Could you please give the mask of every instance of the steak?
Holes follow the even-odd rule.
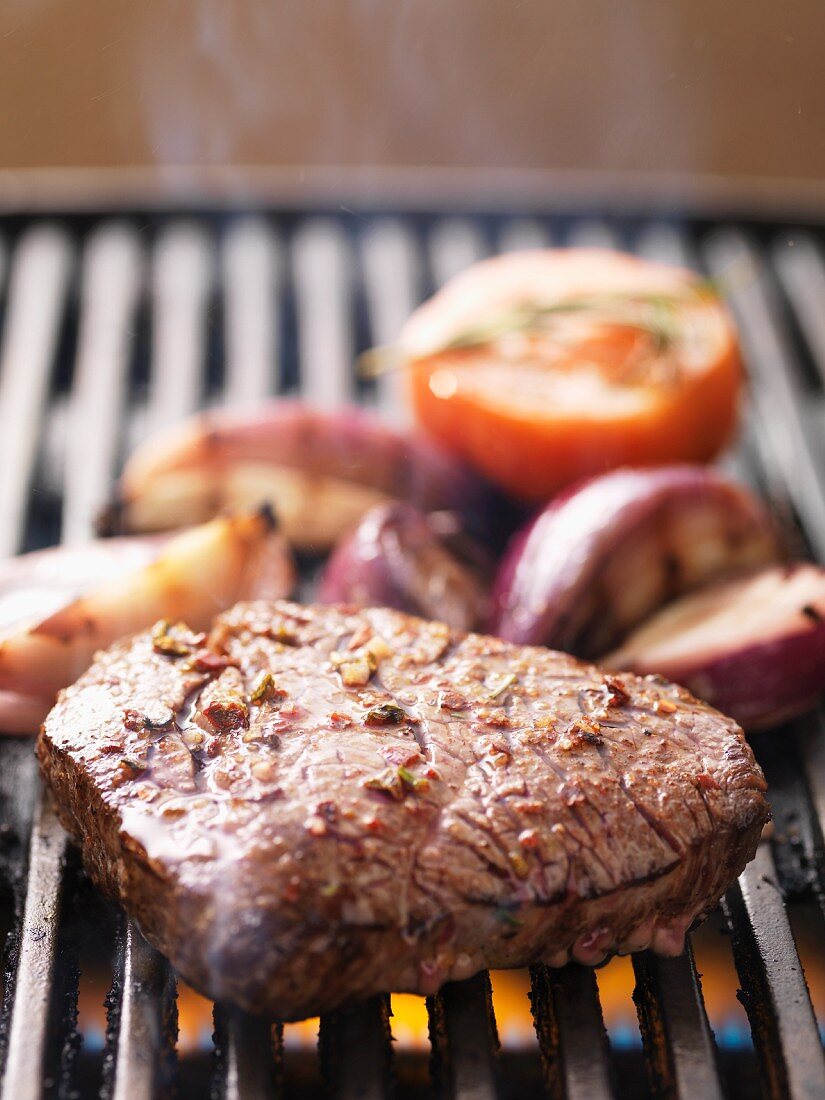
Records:
[[[396,611],[259,602],[240,604],[218,617],[208,639],[167,623],[100,653],[89,670],[59,698],[37,741],[42,773],[93,880],[123,905],[187,981],[208,995],[289,1021],[382,991],[434,992],[444,981],[466,978],[484,967],[514,967],[541,960],[556,967],[572,957],[593,965],[615,950],[681,951],[686,929],[713,908],[754,852],[768,814],[764,779],[737,724],[662,679],[607,673],[563,654],[456,631]]]

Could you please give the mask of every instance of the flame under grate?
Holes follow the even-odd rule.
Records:
[[[0,554],[86,537],[125,452],[140,438],[205,404],[296,392],[323,406],[356,399],[403,418],[396,375],[365,384],[352,373],[354,355],[368,345],[391,342],[411,308],[437,285],[480,256],[512,248],[568,243],[623,247],[730,276],[732,306],[742,329],[752,386],[744,441],[727,461],[737,474],[758,485],[800,544],[825,561],[825,246],[817,229],[542,217],[314,216],[290,214],[0,220]],[[0,929],[8,940],[0,1046],[3,1070],[0,1100],[99,1095],[125,1100],[164,1095],[246,1098],[317,1095],[323,1077],[328,1094],[341,1098],[445,1096],[464,1100],[539,1095],[597,1100],[610,1096],[742,1097],[766,1094],[810,1099],[825,1097],[825,1057],[794,934],[796,907],[803,905],[821,955],[807,960],[825,970],[825,864],[821,824],[825,818],[825,722],[819,714],[755,743],[770,783],[776,830],[724,901],[724,914],[753,1042],[732,1044],[711,1031],[692,950],[672,961],[645,954],[633,960],[641,1048],[631,1052],[605,1032],[596,974],[579,967],[532,971],[530,997],[536,1037],[527,1044],[498,1043],[488,976],[448,987],[430,1002],[427,1048],[392,1047],[389,999],[381,998],[322,1019],[318,1052],[285,1039],[281,1027],[217,1006],[211,1052],[178,1050],[175,975],[132,925],[91,891],[48,806],[40,801],[30,742],[0,743]],[[112,977],[105,1038],[77,1028],[78,990],[89,953],[103,959]]]

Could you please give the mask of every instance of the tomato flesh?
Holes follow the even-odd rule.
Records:
[[[528,502],[543,501],[570,482],[620,466],[709,461],[726,445],[736,425],[742,371],[734,330],[720,302],[688,275],[674,285],[674,273],[668,268],[667,328],[660,332],[648,319],[654,294],[643,295],[635,285],[625,293],[620,282],[610,298],[603,289],[591,307],[584,298],[537,307],[510,305],[497,326],[495,310],[487,307],[484,326],[428,354],[410,357],[409,392],[416,418],[428,432],[518,499]],[[634,258],[604,254],[622,275],[625,266],[642,264]],[[506,325],[509,316],[532,318],[534,311],[541,321]],[[423,309],[433,312],[439,297]]]

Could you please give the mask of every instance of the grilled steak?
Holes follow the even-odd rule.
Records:
[[[763,777],[737,725],[664,680],[606,673],[559,653],[466,634],[398,612],[276,603],[241,604],[219,617],[208,640],[165,625],[111,648],[58,700],[37,743],[43,774],[94,881],[123,904],[187,980],[210,996],[294,1020],[385,989],[430,993],[446,980],[466,978],[484,966],[513,967],[540,960],[559,966],[571,956],[593,964],[615,949],[680,952],[686,927],[709,911],[752,855],[768,813]]]

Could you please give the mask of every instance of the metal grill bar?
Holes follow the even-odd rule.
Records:
[[[228,229],[221,253],[222,285],[225,303],[225,401],[231,404],[249,403],[266,396],[278,388],[277,367],[281,358],[277,305],[283,283],[283,261],[281,244],[268,223],[261,219],[246,219]]]
[[[120,998],[119,1017],[115,1054],[115,1075],[112,1093],[113,1100],[148,1100],[169,1090],[174,1070],[173,1019],[175,996],[175,982],[166,960],[147,943],[132,920],[123,920],[125,925],[120,976],[116,988]]]
[[[221,1055],[222,1081],[222,1100],[269,1100],[279,1092],[277,1073],[282,1059],[282,1029],[265,1018],[252,1017],[231,1006],[215,1006],[216,1042]]]
[[[821,426],[814,419],[808,397],[803,389],[788,337],[779,320],[779,306],[759,254],[745,236],[731,230],[715,232],[706,245],[705,254],[711,274],[722,284],[740,327],[746,359],[752,382],[751,394],[758,425],[793,503],[805,520],[806,531],[819,560],[825,560],[825,456],[823,452]]]
[[[378,996],[358,1005],[341,1009],[322,1018],[319,1039],[323,1070],[330,1094],[338,1100],[384,1100],[391,1095],[392,1067],[390,1022],[389,1018],[390,998]]]
[[[350,322],[352,286],[350,276],[352,260],[348,243],[340,226],[332,221],[312,220],[298,230],[292,244],[293,272],[298,320],[301,381],[301,391],[304,398],[322,407],[337,406],[352,397],[352,334]]]
[[[723,1093],[716,1066],[714,1042],[709,1026],[691,949],[689,945],[684,954],[677,958],[661,959],[648,952],[634,956],[634,969],[638,983],[633,997],[637,1004],[643,1040],[650,1070],[651,1084],[655,1095],[687,1099],[698,1096],[711,1100],[721,1100]]]
[[[174,223],[161,234],[155,246],[152,268],[152,340],[148,430],[154,432],[175,423],[188,414],[201,403],[206,339],[206,309],[213,278],[214,257],[211,243],[203,229],[192,223]]]
[[[54,226],[42,225],[29,231],[17,247],[11,272],[7,312],[0,356],[0,415],[3,421],[0,436],[0,470],[4,471],[0,496],[0,559],[20,550],[24,531],[25,515],[50,377],[53,367],[60,323],[63,313],[72,252],[66,234]]]
[[[65,234],[48,225],[26,233],[16,253],[12,271],[0,382],[0,459],[5,462],[0,492],[0,514],[5,553],[18,549],[23,542],[25,507],[41,429],[41,420],[52,366],[71,256]],[[41,1094],[52,995],[66,839],[49,804],[38,796],[29,848],[28,873],[16,969],[12,978],[14,996],[8,1027],[7,1057],[2,1086],[2,1100],[33,1100]],[[24,800],[30,792],[24,789],[19,793]]]
[[[568,235],[566,243],[571,247],[616,249],[617,245],[616,235],[612,228],[604,222],[599,220],[590,220],[575,223]]]
[[[793,304],[797,320],[811,352],[821,380],[825,386],[825,313],[822,308],[825,301],[825,257],[819,244],[808,232],[800,232],[781,237],[774,242],[771,252],[774,265],[786,294]]]
[[[83,263],[80,326],[75,374],[70,407],[65,459],[65,495],[63,511],[63,541],[78,542],[90,538],[95,517],[108,499],[121,437],[121,417],[127,382],[131,330],[141,284],[142,257],[137,234],[125,225],[113,223],[96,232],[88,241]]]
[[[452,218],[441,221],[431,233],[429,240],[429,256],[434,284],[439,287],[470,265],[483,258],[487,253],[486,244],[477,226],[467,219]]]
[[[497,1060],[498,1042],[492,1003],[492,990],[488,973],[483,972],[464,982],[446,984],[438,994],[427,1001],[430,1021],[430,1038],[433,1050],[434,1075],[445,1097],[463,1100],[494,1100],[497,1096]]]
[[[635,251],[640,255],[656,262],[672,264],[678,266],[691,266],[691,249],[684,232],[670,226],[656,224],[642,231],[637,238]]]
[[[755,858],[740,877],[738,885],[729,892],[723,904],[732,930],[735,959],[742,986],[742,995],[763,1069],[774,1095],[787,1095],[797,1100],[825,1097],[825,1059],[803,971],[794,943],[769,844],[762,842]]]
[[[822,892],[823,886],[823,856],[825,849],[823,842],[823,823],[825,823],[825,716],[820,712],[809,725],[801,730],[797,737],[801,757],[803,761],[807,784],[813,804],[818,828],[818,869],[820,880],[820,904],[825,904],[825,896]]]
[[[506,222],[499,236],[499,252],[504,252],[544,248],[550,246],[551,240],[547,230],[538,222],[526,219],[519,219]]]
[[[531,967],[531,1005],[550,1097],[571,1100],[607,1100],[614,1095],[610,1063],[610,1050],[604,1026],[594,971],[572,963],[558,971],[541,966]]]
[[[40,1097],[45,1073],[44,1057],[50,1018],[51,998],[60,911],[60,898],[67,839],[52,809],[45,800],[40,800],[31,838],[26,898],[21,931],[18,962],[14,980],[14,1001],[9,1027],[8,1055],[2,1087],[2,1100],[36,1100]]]
[[[409,231],[398,221],[384,220],[372,227],[365,236],[362,247],[364,280],[371,325],[371,341],[374,346],[388,345],[396,341],[405,321],[420,298],[421,262],[416,243]],[[403,381],[401,372],[391,369],[377,379],[378,405],[383,411],[403,422],[408,416],[401,392]]]

